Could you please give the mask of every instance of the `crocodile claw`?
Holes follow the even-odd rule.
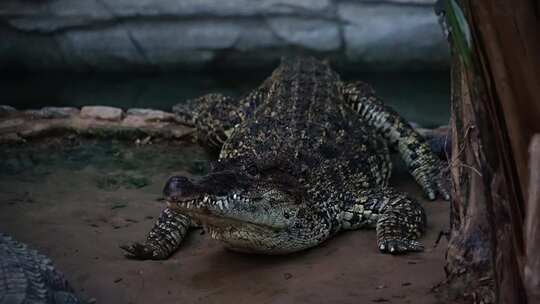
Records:
[[[122,245],[119,247],[125,251],[124,256],[130,259],[143,260],[154,259],[157,254],[156,253],[154,249],[150,246],[136,242],[129,245]]]
[[[447,201],[450,200],[450,179],[448,173],[448,169],[442,161],[438,160],[432,160],[433,165],[429,166],[425,166],[423,171],[416,173],[415,171],[413,174],[417,181],[422,188],[424,192],[428,199],[435,200],[438,196]]]
[[[382,240],[378,242],[379,249],[382,253],[399,254],[403,254],[409,252],[419,252],[424,250],[424,246],[419,242],[414,240],[404,239],[385,239],[387,240]]]
[[[448,172],[449,168],[442,162],[439,160],[430,173],[431,177],[431,187],[433,194],[430,198],[432,201],[438,194],[443,200],[450,201],[450,180]]]

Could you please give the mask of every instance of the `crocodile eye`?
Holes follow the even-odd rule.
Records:
[[[256,166],[254,165],[250,165],[246,170],[249,175],[252,176],[256,176],[258,172],[258,170]]]
[[[290,216],[288,212],[285,211],[283,214],[283,216],[287,219],[289,219]]]

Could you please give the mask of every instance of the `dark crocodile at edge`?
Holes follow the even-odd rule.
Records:
[[[55,269],[50,259],[25,245],[15,240],[6,234],[0,233],[0,303],[5,304],[24,304],[28,303],[43,304],[75,304],[82,303],[77,297],[62,274]]]

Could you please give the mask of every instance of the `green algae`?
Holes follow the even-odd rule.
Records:
[[[75,139],[59,139],[48,141],[9,146],[4,144],[0,152],[0,180],[4,178],[32,180],[38,182],[45,179],[48,175],[60,170],[79,171],[89,174],[97,191],[116,191],[120,189],[141,189],[154,184],[154,177],[158,175],[171,175],[175,172],[185,172],[191,175],[202,175],[208,171],[209,156],[204,149],[187,143],[173,142],[164,142],[143,146],[137,145],[131,141],[124,141],[113,139],[102,140],[94,139]]]

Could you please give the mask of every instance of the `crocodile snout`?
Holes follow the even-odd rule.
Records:
[[[167,181],[163,190],[163,195],[164,193],[165,198],[173,200],[180,200],[193,197],[193,196],[197,195],[196,187],[192,181],[188,178],[183,176],[173,176]]]

